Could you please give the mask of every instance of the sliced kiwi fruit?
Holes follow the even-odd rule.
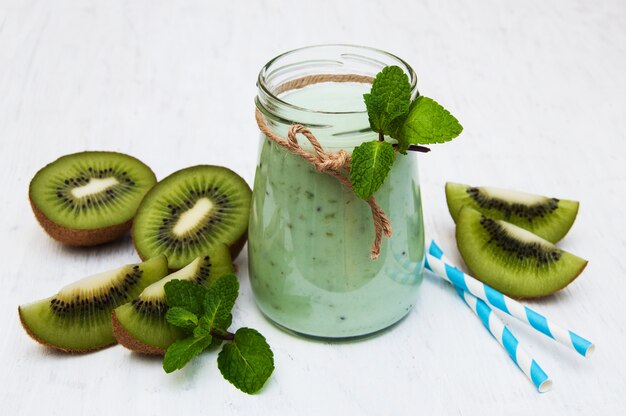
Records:
[[[112,314],[114,334],[120,344],[134,351],[147,354],[163,354],[169,345],[186,335],[181,329],[171,325],[165,320],[165,314],[168,309],[165,299],[164,285],[171,280],[189,280],[208,287],[218,278],[233,271],[232,262],[228,248],[223,244],[212,247],[211,252],[197,258],[188,265],[144,289],[137,298],[115,309]]]
[[[124,266],[120,268],[84,278],[65,287],[52,297],[18,307],[18,311],[23,327],[32,338],[49,347],[68,352],[87,352],[103,348],[116,342],[112,329],[111,316],[112,310],[136,297],[145,287],[163,278],[168,272],[167,259],[163,256],[158,256],[140,264]]]
[[[458,219],[460,208],[465,205],[475,209],[492,219],[503,220],[523,228],[551,242],[555,243],[564,237],[570,229],[576,218],[580,202],[546,197],[521,192],[489,187],[473,187],[468,185],[448,182],[445,187],[448,206],[450,213],[456,223]]]
[[[146,193],[156,182],[156,177],[149,167],[134,157],[114,152],[83,152],[64,156],[49,164],[37,172],[30,184],[29,197],[35,216],[46,232],[55,239],[66,244],[80,246],[88,246],[97,245],[117,239],[130,229],[133,218],[139,204]]]
[[[490,286],[512,297],[519,298],[531,298],[549,295],[563,288],[573,281],[587,265],[587,261],[560,249],[550,242],[526,230],[508,222],[490,218],[467,206],[462,206],[457,219],[456,236],[457,244],[464,261],[474,276]]]
[[[215,246],[222,243],[229,246],[233,260],[241,250],[246,241],[251,195],[250,186],[238,175],[225,167],[202,165],[188,168],[175,172],[161,181],[148,192],[138,209],[134,220],[132,234],[135,246],[141,258],[148,258],[160,254],[166,255],[171,269],[177,270],[185,266],[197,257],[201,256]]]

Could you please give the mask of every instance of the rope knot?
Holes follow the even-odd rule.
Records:
[[[269,139],[292,153],[296,154],[310,163],[316,170],[333,176],[349,189],[352,190],[352,185],[345,171],[350,169],[351,157],[345,150],[341,149],[336,152],[326,152],[309,129],[299,124],[290,126],[286,140],[275,133],[267,126],[260,111],[257,108],[255,116],[260,131]],[[374,197],[370,197],[366,202],[370,205],[375,231],[375,238],[371,250],[370,257],[374,260],[379,256],[381,243],[383,234],[389,238],[392,233],[390,221],[384,212],[377,203]],[[296,138],[299,133],[305,136],[310,143],[314,150],[314,154],[303,149]]]
[[[331,171],[339,172],[343,168],[348,168],[350,156],[345,150],[342,149],[337,152],[331,153],[318,154],[318,163],[315,164],[315,167],[318,172],[323,172],[325,173]]]

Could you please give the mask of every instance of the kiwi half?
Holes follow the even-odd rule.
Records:
[[[488,187],[473,187],[468,185],[448,182],[445,188],[449,211],[455,222],[458,220],[459,211],[462,206],[466,205],[477,210],[483,214],[497,220],[504,220],[523,228],[551,242],[555,243],[564,237],[570,229],[576,218],[579,206],[578,201],[564,200],[520,192]]]
[[[587,265],[587,261],[560,249],[550,242],[524,229],[501,220],[492,219],[467,206],[463,206],[459,212],[456,233],[457,244],[464,261],[474,276],[490,286],[512,297],[519,298],[531,298],[549,295],[563,288],[573,281]]]
[[[175,279],[192,281],[208,288],[217,278],[234,271],[228,248],[224,245],[217,245],[206,255],[197,258],[184,268],[145,288],[141,294],[131,302],[125,304],[115,309],[112,314],[114,334],[120,344],[134,351],[147,354],[164,354],[167,347],[175,341],[184,337],[185,333],[180,329],[169,324],[165,319],[165,315],[168,309],[165,299],[164,285],[168,282]]]
[[[148,258],[160,254],[166,254],[171,269],[176,270],[185,266],[197,257],[211,251],[212,247],[222,243],[228,245],[233,260],[241,250],[246,241],[251,192],[247,183],[236,173],[224,167],[201,165],[177,171],[164,179],[148,192],[138,209],[133,226],[132,235],[135,246],[141,258]]]
[[[124,154],[111,152],[83,152],[64,156],[49,164],[37,172],[30,184],[29,197],[34,214],[45,231],[56,240],[66,244],[80,246],[91,246],[115,240],[130,229],[133,217],[140,202],[146,193],[156,182],[156,177],[149,167],[133,157]]]
[[[117,269],[84,278],[65,287],[52,297],[28,304],[20,306],[18,310],[22,325],[31,337],[46,346],[68,352],[87,352],[103,348],[116,342],[112,329],[111,312],[114,308],[127,302],[135,297],[147,286],[161,279],[168,273],[166,256],[158,256],[140,264],[134,265],[127,265]]]

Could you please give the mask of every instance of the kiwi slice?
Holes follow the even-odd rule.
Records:
[[[459,250],[466,264],[475,277],[492,287],[512,297],[519,298],[531,298],[549,295],[563,288],[573,281],[587,265],[587,261],[560,249],[550,242],[522,228],[507,222],[490,218],[467,206],[463,206],[459,212],[456,231],[456,239]]]
[[[164,179],[148,192],[138,209],[133,226],[132,235],[135,246],[141,258],[148,258],[160,254],[166,254],[171,269],[176,270],[185,266],[197,257],[211,251],[212,247],[222,243],[228,245],[233,260],[241,250],[246,241],[251,194],[250,186],[238,175],[225,167],[202,165],[177,171]]]
[[[445,187],[448,206],[450,213],[456,223],[458,219],[459,211],[462,206],[466,205],[477,210],[493,219],[504,220],[523,228],[551,242],[555,243],[565,236],[573,224],[578,212],[579,202],[570,200],[563,200],[515,191],[486,187],[473,187],[468,185],[448,182]]]
[[[68,352],[86,352],[103,348],[116,342],[112,329],[111,312],[114,308],[127,302],[137,296],[144,288],[165,276],[168,270],[166,256],[158,256],[140,264],[130,265],[84,278],[65,287],[52,297],[18,307],[18,311],[23,327],[32,338],[46,346]]]
[[[156,182],[156,177],[149,167],[133,157],[124,154],[111,152],[82,152],[61,157],[38,171],[30,183],[29,196],[32,208],[37,219],[46,232],[55,239],[63,243],[78,246],[90,246],[104,243],[117,239],[131,227],[132,219],[140,202],[146,193]]]
[[[228,248],[221,244],[212,248],[211,252],[197,258],[184,268],[147,287],[137,298],[115,309],[112,314],[114,334],[120,344],[134,351],[147,354],[163,354],[169,345],[186,335],[182,330],[169,324],[165,319],[165,314],[169,308],[166,304],[164,287],[166,283],[172,280],[188,280],[208,287],[218,278],[233,271],[232,262]]]

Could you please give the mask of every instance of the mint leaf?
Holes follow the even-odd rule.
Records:
[[[404,153],[409,144],[429,144],[446,142],[456,137],[462,132],[463,128],[455,117],[447,110],[431,98],[420,96],[412,103],[408,114],[399,132],[399,150]]]
[[[395,160],[395,153],[391,144],[383,141],[364,142],[353,150],[350,171],[350,180],[356,195],[363,199],[368,199],[382,186]]]
[[[272,352],[264,337],[254,329],[246,328],[241,328],[235,333],[234,340],[230,343],[225,344],[218,356],[218,367],[224,378],[230,382],[236,387],[246,393],[251,394],[258,392],[263,386],[274,370],[274,361]]]
[[[180,307],[185,309],[196,315],[202,315],[203,311],[203,302],[206,291],[206,289],[200,285],[189,281],[181,280],[173,280],[166,283],[164,287],[166,303],[171,307]]]
[[[182,368],[197,355],[201,353],[206,348],[211,344],[212,336],[205,334],[196,335],[194,332],[194,335],[184,339],[176,341],[167,348],[163,362],[163,368],[167,374]]]
[[[191,331],[198,325],[198,318],[196,315],[181,307],[172,307],[167,310],[165,317],[167,322],[175,326]]]
[[[377,132],[387,134],[394,137],[399,124],[401,124],[401,119],[408,113],[410,104],[411,87],[407,76],[401,68],[397,66],[388,66],[376,75],[369,94],[364,94],[364,98],[371,128]]]
[[[219,277],[208,290],[205,296],[204,303],[204,317],[208,322],[209,327],[223,330],[227,330],[232,322],[232,316],[231,311],[234,305],[238,295],[239,283],[235,275],[230,274]]]

